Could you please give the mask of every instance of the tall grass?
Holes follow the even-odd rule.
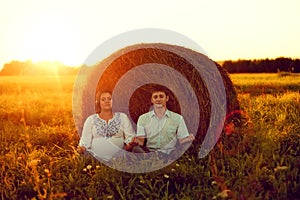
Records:
[[[245,73],[247,74],[231,74],[230,77],[231,79],[234,83],[239,93],[248,93],[252,95],[257,95],[270,94],[274,95],[279,94],[283,94],[287,92],[299,92],[300,90],[300,79],[298,74],[296,74],[288,76],[280,76],[277,74],[263,74],[265,73],[257,74],[249,74]]]
[[[71,107],[72,99],[72,89],[75,77],[0,77],[0,189],[1,199],[297,199],[300,195],[299,160],[300,148],[299,142],[300,136],[300,106],[299,81],[289,77],[279,77],[274,74],[252,75],[235,74],[230,75],[238,92],[243,115],[243,128],[229,127],[222,135],[219,142],[208,156],[202,159],[185,154],[179,159],[163,169],[149,173],[141,174],[133,174],[117,171],[110,168],[89,156],[81,156],[75,151],[79,138],[74,126]]]

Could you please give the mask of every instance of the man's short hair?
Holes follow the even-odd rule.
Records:
[[[151,96],[152,96],[154,92],[163,92],[167,95],[165,96],[169,96],[169,92],[167,87],[160,85],[155,85],[151,90]]]

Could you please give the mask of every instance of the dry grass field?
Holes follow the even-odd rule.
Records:
[[[300,159],[300,78],[296,76],[280,76],[276,74],[229,74],[237,91],[242,114],[245,120],[245,127],[238,128],[231,127],[231,130],[223,133],[220,141],[209,155],[201,160],[186,153],[175,162],[160,170],[149,173],[139,174],[133,174],[117,171],[88,156],[81,156],[75,151],[79,138],[73,122],[72,111],[72,92],[75,76],[65,76],[61,77],[51,76],[14,76],[0,77],[0,199],[7,199],[296,199],[300,197],[300,179],[299,175]]]

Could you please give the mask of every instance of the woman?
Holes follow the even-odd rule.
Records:
[[[110,91],[106,91],[101,93],[99,98],[96,98],[96,105],[99,101],[100,112],[89,116],[86,120],[83,127],[82,136],[81,136],[78,149],[81,153],[88,152],[98,159],[109,161],[119,150],[124,148],[124,144],[129,144],[133,140],[135,133],[133,129],[132,125],[129,119],[125,113],[119,112],[112,112],[112,95]]]

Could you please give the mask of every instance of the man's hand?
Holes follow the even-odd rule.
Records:
[[[145,141],[145,137],[135,137],[133,140],[133,142],[138,143],[138,145],[143,146]]]
[[[189,136],[185,137],[186,138],[179,139],[179,141],[181,144],[187,142],[192,142],[195,138],[195,136],[191,133],[190,132]]]
[[[131,142],[130,142],[124,146],[124,149],[127,151],[132,151],[133,147],[140,145],[136,142],[134,141],[133,141]]]

